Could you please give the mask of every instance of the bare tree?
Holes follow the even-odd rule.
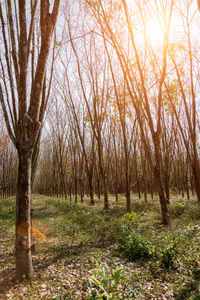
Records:
[[[143,27],[144,47],[143,53],[136,41],[134,27],[131,18],[132,14],[134,14],[128,6],[128,1],[123,0],[119,1],[118,5],[111,1],[106,7],[103,1],[99,0],[94,2],[87,1],[97,22],[106,43],[111,43],[118,57],[120,65],[124,75],[125,83],[136,113],[140,130],[142,142],[152,169],[157,187],[160,201],[163,223],[167,225],[170,221],[162,179],[161,167],[162,163],[161,143],[160,142],[162,130],[163,88],[167,72],[167,51],[169,43],[169,31],[173,5],[173,0],[168,3],[164,1],[161,6],[156,5],[156,0],[153,5],[148,5],[147,1],[136,1],[137,13],[141,18],[141,22]],[[152,19],[154,12],[161,18],[164,25],[164,29],[162,48],[162,56],[159,56],[147,38],[146,29],[146,18],[148,13]],[[124,32],[126,28],[130,37],[130,42],[131,52],[127,51],[129,42]],[[120,17],[121,14],[123,20],[120,29],[116,20],[116,16]],[[146,132],[145,125],[149,128],[149,133]],[[152,140],[152,146],[148,144],[150,139]],[[151,11],[152,7],[155,7],[155,12]],[[111,6],[113,6],[113,15],[111,12]],[[151,73],[148,71],[151,69]]]
[[[171,85],[166,86],[167,96],[176,119],[182,139],[184,145],[186,150],[188,159],[191,165],[198,202],[200,202],[200,187],[199,183],[200,169],[199,142],[199,128],[198,124],[199,114],[199,101],[198,90],[200,77],[199,74],[199,55],[198,53],[199,49],[192,34],[192,26],[194,22],[195,14],[192,9],[192,1],[184,1],[182,2],[178,2],[176,8],[178,12],[178,15],[182,21],[182,26],[183,30],[181,35],[184,42],[184,44],[178,41],[170,45],[169,52],[169,56],[174,66],[177,78],[173,86]],[[180,111],[182,116],[180,119]]]
[[[50,49],[51,42],[55,27],[59,10],[60,0],[55,0],[51,9],[50,0],[41,0],[40,7],[38,7],[38,0],[28,2],[24,0],[16,1],[6,0],[4,6],[0,3],[0,11],[1,27],[3,42],[0,60],[1,68],[0,99],[7,128],[10,137],[17,150],[19,159],[16,204],[16,276],[17,280],[21,280],[25,277],[28,278],[32,277],[32,262],[31,249],[30,226],[31,183],[32,165],[34,158],[36,146],[39,142],[39,137],[46,107],[45,86],[46,67]],[[40,21],[39,27],[41,34],[39,38],[40,44],[37,50],[34,46],[34,26],[39,13]]]

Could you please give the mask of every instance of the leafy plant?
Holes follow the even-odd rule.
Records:
[[[103,265],[102,265],[98,259],[95,260],[96,268],[95,273],[96,277],[92,277],[89,282],[88,289],[89,293],[87,297],[87,300],[97,299],[102,300],[110,299],[114,300],[115,299],[120,299],[120,290],[124,282],[123,277],[123,269],[117,266],[115,269],[110,269],[107,264]]]
[[[149,257],[150,253],[150,248],[146,238],[142,236],[140,236],[137,232],[133,232],[128,236],[122,236],[119,241],[121,250],[128,256],[130,260],[134,261],[139,259],[143,259]]]
[[[146,258],[149,256],[149,245],[146,238],[142,236],[137,232],[138,224],[138,219],[136,213],[132,212],[124,215],[125,219],[124,225],[121,228],[121,230],[119,238],[119,242],[120,248],[129,258],[129,259],[134,261],[139,259]]]
[[[188,224],[188,225],[184,231],[183,232],[183,236],[189,238],[187,239],[191,239],[193,238],[197,235],[199,228],[199,226],[195,225]]]
[[[170,216],[174,218],[177,218],[184,214],[187,208],[187,204],[183,202],[180,202],[176,204],[171,206],[169,209],[170,211]]]
[[[174,263],[175,259],[176,259],[178,254],[179,254],[178,245],[180,239],[178,235],[172,238],[168,239],[168,235],[164,234],[164,238],[159,236],[150,239],[140,234],[139,228],[135,225],[135,220],[137,220],[135,213],[125,214],[125,222],[121,229],[121,232],[119,238],[119,244],[120,248],[128,258],[132,261],[143,259],[148,259],[152,257],[156,258],[167,268],[171,267]],[[190,230],[193,232],[195,230]]]
[[[125,222],[124,227],[133,228],[137,227],[137,223],[138,219],[136,213],[132,211],[131,213],[127,213],[123,216],[125,217]]]
[[[179,254],[176,238],[174,237],[172,242],[164,247],[160,253],[160,257],[161,261],[166,268],[173,266],[175,258],[176,258],[177,254]]]

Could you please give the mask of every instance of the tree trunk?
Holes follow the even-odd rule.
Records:
[[[92,177],[89,176],[89,187],[90,201],[90,205],[94,205],[95,204],[94,199],[93,185],[93,181]]]
[[[170,223],[170,219],[168,209],[167,203],[163,187],[161,178],[160,169],[158,165],[154,168],[155,181],[157,182],[157,188],[159,196],[160,204],[161,208],[162,220],[164,225],[169,225]]]
[[[131,211],[131,205],[130,188],[130,184],[129,167],[129,160],[127,148],[126,138],[124,137],[124,141],[125,157],[125,178],[126,194],[126,209],[129,214]],[[125,136],[125,134],[123,135]]]
[[[137,181],[138,195],[139,199],[141,199],[141,195],[140,182],[138,179]]]
[[[170,177],[168,173],[167,172],[166,170],[165,175],[165,188],[166,198],[167,204],[170,204],[170,196],[169,185]]]
[[[19,282],[25,278],[28,279],[32,277],[33,267],[32,269],[31,246],[31,231],[30,233],[31,220],[30,210],[31,200],[31,152],[21,152],[22,153],[18,153],[19,158],[18,175],[17,189],[16,202],[16,240],[15,244],[16,252],[16,278]]]
[[[190,198],[189,186],[188,181],[188,166],[186,168],[185,181],[185,185],[187,196],[188,201]]]
[[[200,203],[200,192],[199,177],[199,173],[200,175],[199,169],[199,165],[197,161],[196,161],[192,167],[193,171],[194,180],[195,184],[195,191],[196,189],[197,199],[198,203]]]
[[[109,205],[108,196],[107,185],[106,176],[103,171],[102,173],[101,171],[103,185],[104,201],[104,209],[109,209]]]
[[[100,186],[100,179],[98,175],[97,176],[97,194],[99,201],[101,197]]]
[[[145,177],[143,176],[144,190],[144,198],[146,204],[147,202],[147,186]]]

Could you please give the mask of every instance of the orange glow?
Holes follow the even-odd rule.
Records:
[[[37,240],[41,240],[46,241],[47,239],[47,237],[42,233],[40,231],[33,227],[30,227],[31,232],[31,236],[35,239]]]
[[[46,241],[47,239],[47,237],[42,233],[40,231],[33,227],[29,226],[27,222],[25,222],[19,225],[17,229],[17,233],[25,237],[27,237],[28,226],[30,231],[31,237],[32,237],[36,240]]]

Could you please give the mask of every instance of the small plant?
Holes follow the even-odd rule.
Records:
[[[133,229],[137,229],[138,227],[138,218],[135,212],[130,212],[132,213],[127,213],[124,215],[125,219],[125,221],[123,227],[124,230],[128,230],[128,231]]]
[[[126,213],[124,216],[128,222],[132,223],[136,221],[137,219],[136,213],[132,211],[131,213]]]
[[[184,214],[187,208],[187,204],[183,202],[180,202],[176,204],[171,206],[170,209],[170,216],[174,218],[178,218]]]
[[[135,229],[133,224],[136,219],[136,215],[132,214],[126,214],[125,217],[126,217],[125,224],[121,228],[121,233],[119,237],[119,244],[120,250],[122,250],[127,257],[132,261],[137,261],[137,260],[154,258],[158,259],[161,263],[163,265],[167,268],[172,267],[176,258],[179,253],[178,246],[180,239],[179,235],[174,236],[173,239],[169,239],[165,233],[164,238],[162,237],[145,238],[147,237],[141,235],[139,229]],[[193,232],[195,230],[190,230]]]
[[[161,261],[166,268],[173,266],[175,258],[176,258],[179,253],[177,246],[177,242],[175,237],[174,237],[172,242],[164,247],[164,248],[160,253],[160,257]]]
[[[148,257],[150,252],[149,243],[148,243],[146,238],[142,236],[137,232],[138,224],[137,222],[138,220],[136,213],[132,212],[124,215],[125,219],[125,223],[124,224],[121,228],[121,232],[119,237],[119,241],[120,249],[127,255],[129,259],[134,261],[135,260],[146,258]]]
[[[183,232],[183,236],[189,238],[187,239],[191,239],[193,238],[197,235],[199,228],[199,226],[195,225],[188,224],[188,225],[184,231]]]
[[[140,236],[137,232],[133,232],[128,236],[122,236],[119,241],[121,250],[127,255],[129,259],[133,261],[141,259],[145,259],[145,258],[149,257],[150,253],[150,248],[146,238],[142,236]]]
[[[105,300],[110,299],[114,300],[120,299],[120,289],[121,289],[124,282],[123,277],[123,269],[117,266],[115,269],[110,269],[106,264],[102,265],[99,260],[100,259],[96,259],[95,262],[96,267],[95,274],[96,276],[91,278],[89,282],[88,289],[89,293],[87,297],[87,300],[97,299],[100,300]]]

